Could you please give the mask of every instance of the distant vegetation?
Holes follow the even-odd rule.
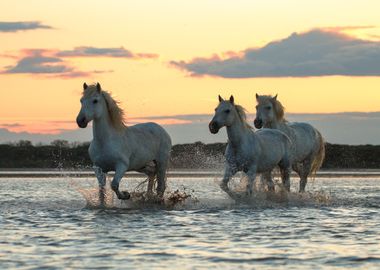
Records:
[[[48,145],[34,145],[29,141],[22,141],[12,144],[0,144],[0,168],[38,168],[61,169],[80,169],[91,168],[92,164],[88,155],[88,143],[68,143],[67,141],[57,140]],[[380,145],[348,145],[326,144],[326,157],[323,166],[324,169],[371,169],[380,168]],[[225,150],[226,144],[224,143],[204,144],[200,142],[189,144],[181,144],[173,146],[171,158],[171,168],[178,169],[213,169],[223,167],[224,159],[223,154]]]

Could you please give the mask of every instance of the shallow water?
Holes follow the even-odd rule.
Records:
[[[237,203],[220,190],[215,178],[169,178],[168,185],[171,190],[184,190],[193,196],[182,204],[161,206],[118,201],[114,199],[106,209],[101,209],[88,204],[82,194],[95,194],[91,191],[96,185],[95,180],[88,178],[63,178],[0,178],[0,268],[42,269],[71,268],[99,269],[104,268],[207,269],[215,267],[222,269],[250,269],[254,268],[269,269],[276,267],[298,269],[317,269],[359,267],[369,269],[380,269],[380,178],[335,178],[317,179],[308,184],[309,193],[301,196],[297,193],[283,194],[279,191],[273,197],[261,192],[256,192],[254,198],[249,201],[244,200]],[[122,181],[122,187],[137,185],[136,181],[129,179]],[[298,180],[292,179],[295,191]]]

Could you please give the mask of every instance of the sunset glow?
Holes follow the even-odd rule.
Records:
[[[3,41],[0,45],[0,73],[1,85],[0,128],[13,132],[57,134],[63,131],[77,129],[75,119],[80,107],[79,100],[83,83],[100,82],[103,88],[111,92],[122,104],[129,124],[151,120],[167,125],[190,124],[193,120],[179,119],[178,115],[212,114],[219,94],[226,97],[233,94],[236,100],[250,112],[254,114],[255,94],[277,94],[290,113],[378,112],[380,102],[380,74],[372,74],[370,62],[359,62],[368,68],[368,73],[356,74],[345,66],[332,67],[331,75],[291,75],[241,77],[238,68],[226,66],[225,76],[212,75],[222,67],[218,61],[210,72],[203,63],[207,60],[226,61],[240,59],[244,60],[245,52],[261,53],[260,57],[266,57],[262,48],[274,41],[285,47],[291,37],[305,43],[302,34],[316,29],[366,42],[363,50],[370,52],[369,47],[380,52],[380,18],[378,14],[380,3],[372,1],[315,1],[314,4],[296,1],[188,1],[66,1],[59,4],[53,1],[42,0],[32,1],[4,1],[0,3],[3,16],[0,23],[0,35]],[[330,68],[327,64],[318,68],[324,74],[323,67]],[[339,56],[338,63],[346,61]],[[265,58],[266,65],[273,60]],[[203,74],[194,76],[194,70]],[[158,115],[166,119],[155,120]],[[341,75],[337,70],[346,70]],[[320,41],[314,40],[313,45]]]

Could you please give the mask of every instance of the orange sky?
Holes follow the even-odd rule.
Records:
[[[57,74],[36,74],[30,73],[0,74],[2,98],[0,102],[0,127],[13,131],[24,131],[46,133],[58,132],[62,129],[75,129],[75,116],[79,110],[79,99],[83,82],[100,82],[104,89],[110,90],[121,102],[129,118],[135,118],[162,115],[197,114],[212,113],[219,93],[224,96],[235,95],[235,100],[253,113],[255,92],[277,94],[289,112],[312,113],[359,111],[367,112],[379,111],[380,97],[380,76],[326,76],[271,78],[221,78],[208,76],[192,77],[185,72],[170,65],[170,61],[189,61],[198,57],[208,58],[216,54],[221,55],[229,51],[237,53],[249,48],[260,48],[273,41],[286,38],[294,32],[302,33],[316,28],[337,27],[351,27],[342,32],[358,38],[376,41],[380,40],[380,18],[378,14],[380,2],[374,1],[202,1],[63,1],[6,1],[0,1],[1,22],[24,22],[37,21],[52,28],[0,33],[0,69],[4,72],[30,53],[25,49],[45,49],[44,55],[52,56],[53,51],[67,51],[82,46],[102,48],[123,48],[135,54],[154,54],[158,57],[71,57],[63,58],[65,65],[76,71],[90,73],[71,78],[63,78]],[[24,125],[16,127],[15,123]]]

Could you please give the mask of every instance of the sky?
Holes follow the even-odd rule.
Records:
[[[79,110],[83,82],[91,83],[98,82],[118,100],[126,112],[127,122],[131,124],[148,121],[157,121],[169,131],[174,143],[227,141],[224,132],[216,136],[209,133],[207,125],[217,104],[218,94],[228,98],[233,93],[236,103],[243,105],[250,114],[250,120],[254,118],[255,94],[278,94],[278,99],[285,105],[288,120],[310,122],[320,130],[328,142],[351,144],[380,144],[380,16],[380,1],[309,1],[283,0],[249,1],[203,0],[181,1],[171,0],[109,1],[41,1],[2,0],[0,4],[1,15],[0,22],[0,73],[1,90],[0,109],[0,143],[26,139],[36,142],[48,143],[55,139],[66,139],[70,141],[91,141],[91,129],[79,130],[74,121]]]

